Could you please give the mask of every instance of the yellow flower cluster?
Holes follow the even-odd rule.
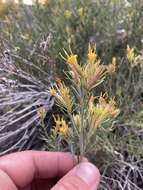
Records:
[[[52,87],[49,91],[49,94],[52,96],[56,96],[56,90],[53,88]]]
[[[138,56],[135,52],[135,49],[134,48],[130,48],[128,44],[127,49],[127,58],[130,63],[132,67],[139,65],[143,63],[143,56],[139,54]]]
[[[107,100],[106,102],[105,95],[101,96],[100,95],[99,100],[98,104],[94,105],[93,101],[90,101],[89,104],[89,110],[88,108],[89,115],[88,120],[89,118],[89,122],[91,125],[91,127],[96,128],[100,126],[101,124],[102,123],[108,119],[115,118],[119,113],[119,109],[116,108],[115,101],[112,99],[110,99],[108,103]]]
[[[105,74],[107,73],[106,67],[105,66],[100,64],[100,60],[99,60],[95,63],[96,64],[92,63],[90,65],[88,64],[85,66],[84,71],[85,81],[84,79],[85,87],[86,89],[90,91],[91,90],[95,87],[102,82],[103,82],[104,78],[105,78]]]
[[[70,54],[67,53],[65,49],[64,52],[66,56],[66,59],[65,57],[61,55],[64,60],[66,60],[66,62],[69,66],[71,70],[70,71],[72,75],[76,82],[78,82],[79,77],[83,75],[82,68],[78,63],[77,59],[77,55],[75,53],[74,55],[71,49],[70,50]]]
[[[58,104],[60,105],[70,113],[72,113],[72,109],[73,105],[72,97],[71,97],[69,88],[68,88],[64,83],[60,82],[54,87],[57,89],[52,88],[49,90],[49,94],[55,97],[57,101]]]
[[[72,15],[72,12],[69,10],[65,10],[64,14],[65,18],[70,19]]]
[[[67,137],[70,135],[71,131],[71,130],[68,125],[67,125],[65,120],[64,120],[62,116],[60,119],[59,115],[56,119],[54,116],[54,120],[56,125],[54,131],[55,129],[56,133],[66,138]]]
[[[62,56],[66,62],[69,68],[69,75],[67,75],[71,83],[71,89],[58,79],[58,81],[56,81],[56,85],[50,89],[49,93],[54,96],[59,107],[67,114],[70,121],[70,128],[65,120],[61,117],[54,118],[55,122],[55,127],[52,132],[53,138],[55,143],[55,139],[62,142],[66,142],[70,147],[72,152],[80,152],[81,158],[88,150],[94,146],[90,147],[90,140],[94,138],[96,133],[96,129],[101,126],[105,122],[111,120],[119,114],[119,109],[117,109],[114,99],[107,100],[107,98],[105,95],[101,95],[99,98],[92,96],[92,89],[100,84],[104,79],[107,73],[115,71],[115,67],[117,61],[115,57],[112,58],[112,62],[109,66],[101,64],[101,60],[98,57],[96,53],[96,47],[92,48],[89,44],[87,55],[87,60],[83,66],[78,63],[77,55],[70,50],[70,55],[64,50],[66,57]],[[74,94],[70,94],[71,91]],[[93,102],[96,101],[96,104]]]
[[[82,83],[85,89],[90,91],[93,88],[100,83],[103,82],[106,72],[107,74],[107,69],[105,65],[100,64],[100,60],[97,59],[97,55],[95,49],[96,48],[91,48],[91,45],[89,45],[88,52],[87,54],[88,60],[86,64],[82,66],[79,65],[77,59],[77,55],[72,53],[72,51],[70,55],[65,51],[64,51],[66,55],[67,56],[66,61],[70,67],[71,69],[71,71],[72,77],[76,85],[80,85]]]
[[[112,57],[112,65],[116,66],[117,62],[117,61],[116,57]]]
[[[73,65],[77,64],[77,55],[71,54],[70,56],[68,55],[67,59],[67,63],[71,65]]]
[[[89,63],[94,63],[97,57],[96,50],[96,46],[95,48],[91,48],[91,47],[90,43],[88,49],[88,55],[87,53]]]
[[[83,17],[84,13],[84,11],[83,7],[82,7],[78,9],[78,13],[80,17]]]
[[[109,117],[113,117],[113,118],[117,116],[119,113],[119,109],[116,109],[116,105],[115,107],[116,104],[114,100],[114,99],[111,98],[108,103],[105,98],[105,97],[101,95],[99,98],[99,104],[98,102],[97,106],[101,112],[104,112],[105,110],[106,114],[107,112]]]
[[[134,61],[135,57],[135,55],[134,48],[130,48],[128,44],[127,49],[127,58],[129,61],[130,62]]]

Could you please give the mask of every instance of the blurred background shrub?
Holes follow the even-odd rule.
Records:
[[[82,0],[78,1],[72,0],[47,0],[43,1],[36,1],[33,6],[28,6],[21,3],[19,5],[11,6],[12,1],[2,6],[0,13],[2,17],[1,22],[1,31],[0,35],[2,47],[10,49],[14,55],[16,55],[17,62],[23,66],[18,59],[18,56],[25,58],[47,71],[51,76],[63,78],[63,70],[67,70],[59,53],[62,52],[62,48],[69,49],[70,46],[74,52],[79,55],[79,58],[83,60],[85,59],[84,55],[87,50],[88,43],[94,44],[96,43],[98,54],[103,62],[107,64],[111,62],[113,56],[116,57],[120,68],[117,73],[118,77],[113,76],[109,83],[116,82],[119,89],[115,88],[116,84],[110,85],[109,89],[106,88],[106,91],[110,91],[113,96],[118,95],[120,103],[123,109],[128,109],[130,103],[126,100],[129,99],[136,105],[136,100],[131,98],[134,95],[123,84],[126,79],[128,82],[128,65],[125,60],[121,60],[125,57],[127,44],[136,47],[137,51],[143,48],[143,1],[141,0],[132,1],[122,0],[90,0],[86,1]],[[135,84],[140,86],[139,82],[135,82]],[[138,96],[142,95],[141,89]],[[134,68],[134,73],[138,70]]]

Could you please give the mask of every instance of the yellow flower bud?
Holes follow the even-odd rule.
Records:
[[[64,15],[67,19],[71,18],[72,14],[73,13],[69,10],[65,10]]]
[[[78,14],[81,16],[79,17],[83,17],[84,11],[83,7],[82,7],[78,9]]]
[[[117,61],[116,57],[112,57],[112,65],[116,66],[117,62]]]
[[[91,48],[91,45],[89,43],[88,54],[87,55],[89,63],[94,63],[95,59],[96,61],[97,56],[95,50],[95,48]]]
[[[49,90],[49,94],[52,96],[55,96],[56,94],[56,90],[52,88]]]
[[[72,53],[69,57],[68,55],[67,62],[68,64],[72,65],[77,64],[77,55],[73,54]]]
[[[134,48],[129,48],[131,47],[127,46],[127,58],[129,61],[130,62],[134,61],[135,57]]]
[[[65,119],[64,121],[63,116],[61,119],[58,115],[57,120],[54,116],[55,125],[56,123],[55,130],[57,133],[58,134],[64,137],[65,138],[67,138],[70,134],[71,130],[68,125],[67,126]]]

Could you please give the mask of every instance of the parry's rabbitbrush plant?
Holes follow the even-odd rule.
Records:
[[[80,129],[82,125],[81,119],[79,99],[72,88],[76,89],[71,80],[72,75],[78,83],[79,73],[73,72],[72,64],[76,59],[78,64],[86,64],[84,53],[89,43],[93,45],[96,43],[97,50],[92,46],[87,56],[87,60],[94,59],[95,63],[99,58],[105,63],[106,71],[103,82],[90,90],[90,109],[92,114],[88,115],[84,110],[84,136],[83,140],[85,149],[84,155],[88,157],[93,163],[97,165],[102,176],[100,190],[107,190],[114,189],[141,190],[143,186],[142,161],[143,153],[142,138],[143,116],[142,110],[143,96],[143,50],[143,29],[142,25],[143,15],[143,0],[138,0],[134,1],[128,0],[86,0],[77,1],[73,0],[39,0],[32,6],[22,5],[22,3],[13,5],[11,2],[7,4],[2,4],[0,0],[0,23],[1,27],[0,40],[0,97],[0,108],[1,112],[0,121],[0,155],[12,152],[31,149],[70,151],[80,156]],[[101,115],[96,113],[95,107],[105,108],[102,99],[111,104],[116,101],[119,108],[120,106],[120,117],[112,122],[112,118],[101,120]],[[57,88],[61,87],[61,83],[66,91],[62,91],[63,95],[69,88],[69,93],[72,98],[72,113],[70,117],[62,99],[62,110],[60,101],[55,97],[58,95]],[[69,60],[67,63],[68,57],[64,55],[67,64],[66,65],[57,52],[61,52],[61,47],[67,50],[70,44],[77,55],[72,57],[68,50]],[[49,85],[59,76],[66,83],[57,81],[49,91]],[[67,69],[67,65],[71,73],[68,73],[69,83],[62,71]],[[93,120],[86,128],[86,122],[91,120],[91,115]],[[41,133],[43,142],[38,138]],[[46,92],[50,91],[52,97]],[[76,128],[74,128],[73,121],[75,122]],[[107,63],[111,64],[106,67]],[[77,127],[78,133],[75,132]],[[94,132],[94,136],[90,132]]]
[[[142,64],[143,58],[141,57],[143,56],[139,54],[139,55],[135,53],[135,48],[132,47],[132,49],[128,44],[127,46],[127,58],[129,62],[131,65],[131,67],[134,67],[138,65]]]
[[[92,48],[90,44],[89,45],[87,55],[87,59],[85,64],[81,65],[78,60],[78,56],[70,50],[69,54],[64,49],[64,56],[62,55],[68,66],[69,70],[66,74],[67,77],[70,82],[70,87],[63,82],[59,80],[49,89],[49,93],[54,97],[56,102],[59,107],[63,112],[63,116],[57,115],[53,115],[55,124],[47,136],[46,142],[47,142],[49,149],[69,151],[69,150],[74,154],[78,154],[80,159],[95,148],[96,145],[95,140],[97,131],[104,123],[108,122],[113,119],[119,114],[119,110],[116,106],[115,98],[109,98],[107,94],[108,93],[102,94],[98,97],[93,95],[93,90],[105,80],[106,75],[112,71],[115,71],[115,64],[116,60],[114,57],[111,64],[107,65],[101,64],[101,61],[98,57],[96,51],[96,46]]]

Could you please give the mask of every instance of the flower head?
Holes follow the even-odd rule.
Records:
[[[117,58],[116,57],[112,57],[112,65],[116,66],[117,62]]]
[[[91,63],[87,64],[84,70],[85,78],[85,88],[90,91],[91,90],[96,86],[103,82],[106,74],[107,72],[107,70],[105,66],[101,64],[100,65],[100,60],[95,63]]]
[[[83,7],[82,7],[78,9],[78,13],[80,16],[81,18],[83,16],[84,12],[84,11]]]
[[[59,91],[60,95],[63,97],[68,97],[70,92],[69,88],[67,86],[66,87],[64,83],[60,83],[59,85],[58,83]]]
[[[64,137],[68,137],[71,131],[71,130],[62,116],[60,119],[59,115],[56,119],[54,116],[55,126],[56,124],[55,129],[57,133],[58,134]]]
[[[99,98],[99,100],[97,104],[95,106],[94,104],[91,100],[89,103],[89,110],[88,108],[89,116],[89,122],[91,123],[91,127],[95,127],[96,128],[100,126],[103,122],[109,119],[115,118],[119,113],[119,109],[116,108],[115,100],[111,99],[107,102],[105,96],[106,95],[101,95]]]
[[[43,120],[45,119],[47,112],[46,110],[43,106],[39,108],[37,112],[38,116]]]
[[[127,49],[127,58],[129,61],[130,62],[134,61],[135,57],[135,55],[134,48],[130,48],[128,44]]]
[[[52,96],[56,96],[56,90],[53,88],[52,87],[49,91],[49,94]]]
[[[56,89],[55,90],[56,92],[55,97],[57,101],[58,104],[65,109],[70,113],[72,112],[73,102],[72,97],[71,97],[69,88],[63,83],[62,82],[55,86]]]
[[[99,98],[99,103],[97,105],[98,109],[102,112],[103,111],[104,112],[105,111],[107,113],[108,117],[113,117],[113,118],[117,116],[119,113],[119,109],[116,109],[116,105],[115,100],[111,98],[107,103],[106,98],[105,96],[107,95],[101,95]]]
[[[71,18],[72,14],[73,13],[69,10],[65,10],[64,15],[67,19]]]
[[[95,49],[97,48],[91,48],[91,47],[90,43],[88,49],[88,54],[87,55],[89,63],[92,63],[96,60],[97,56]]]
[[[65,53],[66,57],[65,56],[61,54],[61,56],[70,66],[77,65],[78,64],[77,59],[77,55],[73,53],[71,49],[70,48],[70,53],[69,55],[65,49],[63,49],[64,53]]]
[[[73,54],[69,55],[68,55],[67,59],[67,63],[71,65],[73,65],[77,64],[77,55]]]
[[[73,53],[71,49],[70,48],[70,53],[69,55],[65,49],[63,49],[66,56],[65,58],[61,53],[61,56],[66,62],[70,68],[70,71],[69,72],[72,77],[72,78],[76,84],[77,82],[78,84],[79,79],[83,74],[82,68],[78,63],[77,59],[77,55]]]

